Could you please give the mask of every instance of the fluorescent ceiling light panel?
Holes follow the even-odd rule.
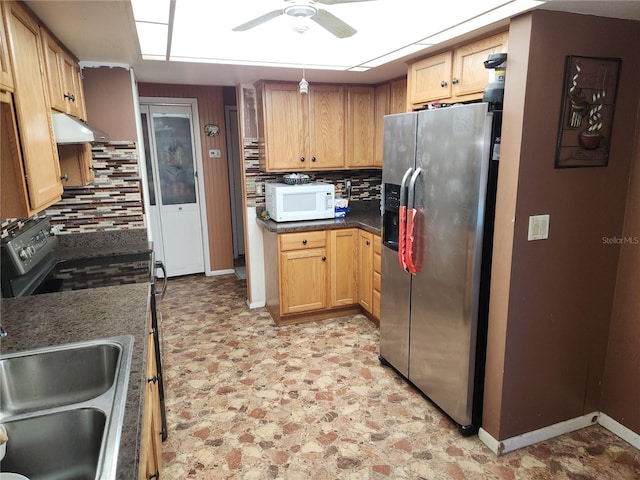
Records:
[[[218,63],[238,65],[254,65],[360,71],[372,68],[421,50],[430,45],[468,32],[545,2],[529,0],[518,1],[500,0],[459,0],[455,2],[426,2],[422,0],[376,0],[327,5],[316,3],[315,8],[326,10],[357,30],[355,35],[340,40],[314,21],[308,21],[309,29],[301,35],[292,29],[292,17],[278,13],[291,3],[284,0],[251,0],[219,2],[199,0],[175,0],[169,60]],[[170,0],[133,0],[143,58],[164,58],[168,33],[149,27],[160,23],[140,23],[138,17],[168,23]],[[232,31],[237,27],[269,13],[274,13],[267,20],[245,31]],[[156,13],[138,13],[139,5],[152,6]],[[146,34],[152,34],[157,39],[148,39]]]
[[[166,55],[168,36],[168,25],[154,23],[136,22],[136,27],[138,32],[138,36],[140,44],[140,48],[143,56],[162,56],[163,61],[166,57]]]
[[[134,18],[136,22],[159,23],[168,24],[169,18],[170,0],[131,0],[131,4],[133,9]]]

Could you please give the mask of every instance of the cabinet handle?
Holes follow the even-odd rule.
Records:
[[[64,93],[64,98],[69,100],[73,102],[75,101],[75,97],[74,95],[70,93],[66,93],[65,95]]]
[[[156,383],[158,379],[157,375],[154,375],[154,376],[147,379],[148,382],[156,384],[154,383]]]
[[[459,82],[459,80],[458,79],[454,77],[453,79],[452,77],[452,83],[453,85],[457,85]]]
[[[366,243],[367,247],[368,246],[370,245],[370,241],[367,240]]]
[[[303,239],[302,244],[305,245],[307,244],[307,240],[305,239]]]
[[[322,260],[323,262],[326,261],[326,256],[322,256]]]
[[[444,81],[441,81],[441,84],[440,84],[442,88],[446,87],[448,85],[446,81],[442,80]]]
[[[314,162],[316,161],[316,157],[314,156],[312,156],[312,160],[311,158],[312,162]]]
[[[153,474],[149,474],[148,477],[149,480],[154,479],[159,479],[159,472],[156,470]]]
[[[303,155],[300,159],[301,162],[304,162],[305,161],[305,157]]]
[[[68,174],[65,174],[60,177],[60,180],[64,181],[68,181],[69,177],[68,178]]]

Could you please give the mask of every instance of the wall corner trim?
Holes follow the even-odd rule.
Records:
[[[607,415],[601,412],[598,423],[611,432],[636,448],[640,450],[640,435],[631,430]]]
[[[253,302],[249,302],[248,299],[246,302],[249,309],[253,309],[265,307],[266,305],[266,301]]]
[[[205,271],[205,276],[209,277],[210,276],[217,276],[230,274],[234,274],[236,270],[232,269],[223,269],[221,270],[209,270]]]
[[[494,454],[499,455],[506,453],[550,439],[567,433],[599,423],[601,412],[593,412],[588,414],[558,423],[500,441],[499,441],[481,427],[478,434],[479,438]],[[614,434],[618,435],[616,432],[610,429]],[[609,429],[606,425],[602,426]]]

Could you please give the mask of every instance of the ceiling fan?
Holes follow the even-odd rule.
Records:
[[[364,2],[372,0],[284,0],[288,5],[281,9],[275,10],[265,14],[232,29],[234,31],[246,31],[281,15],[285,14],[298,19],[310,19],[312,20],[338,38],[347,38],[352,36],[358,31],[325,9],[317,7],[316,4],[329,5],[334,5],[348,3]],[[309,28],[302,24],[294,24],[294,30],[299,33],[303,33]]]

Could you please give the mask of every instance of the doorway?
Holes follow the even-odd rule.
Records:
[[[140,106],[148,183],[150,208],[149,219],[154,241],[154,251],[156,258],[163,261],[169,277],[205,272],[205,259],[201,215],[201,207],[197,171],[197,158],[199,150],[194,135],[194,112],[198,109],[195,100],[188,104],[180,103],[173,104],[155,103],[142,101]]]
[[[242,170],[244,167],[240,156],[238,128],[238,115],[236,106],[225,106],[225,121],[227,136],[226,140],[228,156],[229,185],[231,212],[234,270],[237,277],[242,280],[246,279],[244,220],[243,212],[244,208],[242,181]]]

